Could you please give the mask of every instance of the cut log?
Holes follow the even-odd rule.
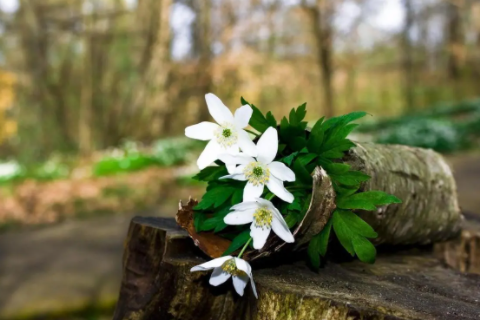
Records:
[[[230,282],[215,288],[208,284],[209,272],[189,273],[190,268],[205,261],[204,256],[184,231],[178,228],[173,220],[157,218],[136,218],[132,220],[126,241],[123,265],[124,272],[114,320],[193,319],[245,319],[249,320],[324,319],[334,320],[359,319],[404,319],[433,320],[478,319],[480,315],[480,277],[476,275],[464,275],[445,267],[428,253],[419,251],[415,253],[380,256],[375,265],[368,265],[357,261],[345,263],[330,263],[317,274],[306,267],[303,261],[295,261],[293,256],[282,260],[290,263],[278,266],[273,260],[267,265],[254,265],[254,277],[260,299],[255,299],[248,286],[244,297],[237,297]]]
[[[400,245],[425,244],[440,242],[458,237],[463,219],[458,203],[455,180],[449,167],[441,155],[431,150],[398,145],[382,145],[370,143],[358,143],[356,147],[350,150],[344,160],[354,168],[372,176],[370,180],[361,186],[362,191],[380,190],[394,195],[401,199],[403,203],[383,206],[374,211],[359,211],[358,214],[372,226],[379,236],[372,241],[376,244]],[[273,234],[260,251],[247,251],[244,259],[251,260],[268,256],[285,248],[297,250],[322,230],[335,208],[335,193],[330,179],[322,168],[317,167],[313,173],[313,182],[312,199],[308,210],[302,222],[292,231],[295,236],[295,245],[287,245]],[[200,249],[213,258],[219,257],[229,246],[231,242],[212,232],[196,233],[193,226],[193,208],[196,202],[190,201],[185,205],[181,204],[177,216],[178,223],[188,232]]]

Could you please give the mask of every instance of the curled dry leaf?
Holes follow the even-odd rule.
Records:
[[[313,173],[313,189],[311,201],[308,209],[304,217],[292,233],[295,237],[295,243],[291,244],[286,243],[272,233],[264,247],[260,251],[254,250],[245,252],[243,259],[251,261],[262,257],[266,257],[287,247],[296,250],[309,242],[311,238],[322,230],[328,221],[335,207],[335,193],[333,189],[332,183],[326,172],[320,167],[316,167]],[[212,258],[218,258],[229,246],[231,241],[221,237],[212,232],[206,232],[196,233],[193,222],[193,208],[197,203],[197,201],[190,199],[186,205],[180,204],[176,219],[178,224],[187,231],[194,242],[201,250]]]

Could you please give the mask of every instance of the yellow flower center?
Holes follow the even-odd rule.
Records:
[[[246,166],[243,171],[244,175],[245,175],[249,182],[256,186],[258,185],[262,185],[266,184],[269,180],[270,176],[270,172],[268,168],[262,164],[258,162],[252,162]]]
[[[247,274],[243,271],[237,268],[235,261],[235,259],[230,259],[223,263],[221,267],[223,271],[230,274],[236,276],[240,276],[245,275]]]
[[[217,128],[214,134],[218,143],[224,148],[227,148],[237,143],[238,139],[238,136],[237,131],[234,125],[230,123],[224,123],[219,127]]]
[[[254,216],[254,222],[257,227],[261,227],[262,229],[271,227],[271,225],[273,217],[271,210],[268,209],[264,207],[261,207],[256,210],[253,216]]]

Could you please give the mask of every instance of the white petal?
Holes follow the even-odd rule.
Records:
[[[277,153],[278,149],[278,136],[277,131],[274,127],[269,127],[262,135],[257,143],[257,153],[258,151],[257,160],[265,164],[270,164],[274,159]]]
[[[230,174],[243,174],[244,168],[245,170],[246,165],[227,165],[226,164],[227,170],[229,173]]]
[[[247,180],[246,176],[242,173],[243,174],[233,174],[220,177],[219,179],[231,179],[241,181],[245,181]]]
[[[248,210],[244,211],[235,211],[228,214],[224,217],[224,220],[225,224],[230,225],[241,225],[245,224],[250,223],[253,221],[253,215],[255,211],[256,210]]]
[[[258,208],[258,204],[254,201],[244,201],[244,202],[237,204],[231,207],[231,210],[242,211],[252,209],[256,209]]]
[[[258,250],[262,248],[263,248],[270,233],[271,229],[270,227],[262,227],[264,228],[258,227],[253,223],[252,222],[250,235],[253,239],[253,247]]]
[[[214,259],[202,264],[196,266],[190,269],[192,270],[189,271],[193,272],[198,271],[202,271],[209,270],[214,268],[219,267],[226,261],[232,258],[231,256],[224,256],[226,257],[222,257]]]
[[[254,200],[259,204],[259,205],[268,207],[269,209],[276,210],[275,206],[268,200],[260,198],[258,198]]]
[[[253,276],[251,267],[248,262],[247,262],[244,260],[239,258],[235,258],[235,261],[237,268],[243,271],[247,274],[251,281],[251,284],[253,292],[256,298],[258,298],[258,297],[254,281],[253,280]]]
[[[294,199],[294,196],[287,190],[285,188],[282,181],[273,176],[270,176],[270,178],[267,184],[268,189],[274,194],[281,199],[287,202],[292,203]]]
[[[243,202],[249,201],[253,201],[257,198],[259,198],[262,194],[264,189],[264,185],[260,184],[256,186],[249,182],[245,186],[243,194]]]
[[[215,286],[217,286],[224,283],[225,282],[231,277],[231,274],[228,273],[223,270],[222,268],[218,267],[219,268],[215,268],[214,271],[213,271],[209,281],[210,285]]]
[[[223,153],[219,155],[219,159],[223,162],[228,165],[232,164],[236,165],[239,164],[243,164],[245,165],[255,161],[253,158],[245,154],[241,153],[237,155],[227,154],[223,154]]]
[[[279,237],[286,242],[291,243],[295,242],[294,241],[294,237],[290,230],[289,229],[282,216],[279,217],[275,217],[272,222],[272,229],[278,237]]]
[[[216,122],[220,124],[227,123],[233,123],[234,119],[231,112],[223,103],[217,96],[211,93],[205,95],[206,101],[210,115],[214,118]]]
[[[241,296],[243,296],[244,292],[244,290],[249,280],[249,277],[246,275],[243,275],[239,276],[233,276],[232,278],[234,287],[237,293]]]
[[[238,108],[235,112],[235,116],[234,116],[237,127],[242,129],[249,125],[248,124],[253,112],[253,109],[248,105],[243,105],[242,107]]]
[[[200,170],[204,169],[206,167],[216,160],[217,160],[219,155],[221,151],[221,147],[220,146],[215,140],[211,140],[206,146],[204,150],[199,157],[197,161],[197,164]]]
[[[201,123],[187,127],[185,130],[185,135],[190,138],[205,141],[213,139],[215,130],[219,127],[217,124],[210,122],[201,122]]]
[[[256,157],[257,155],[257,148],[256,146],[250,138],[249,134],[243,130],[239,130],[238,133],[238,142],[237,142],[242,151],[246,154],[252,157]]]
[[[289,167],[282,163],[277,161],[274,161],[267,166],[270,170],[271,174],[272,174],[279,179],[283,181],[287,181],[291,182],[295,181],[295,174]]]

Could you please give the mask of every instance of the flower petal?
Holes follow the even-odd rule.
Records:
[[[241,225],[245,224],[250,223],[253,221],[253,215],[255,211],[256,210],[248,210],[244,211],[237,211],[231,212],[224,217],[224,220],[225,224],[230,225]]]
[[[256,146],[250,138],[249,134],[245,131],[243,130],[239,130],[238,133],[238,142],[237,142],[242,151],[246,154],[253,157],[256,157],[258,152],[257,153],[257,148]]]
[[[293,235],[289,229],[283,218],[284,217],[280,215],[280,217],[274,217],[272,221],[272,225],[271,226],[276,235],[286,242],[291,243],[295,241]]]
[[[249,263],[244,260],[239,258],[235,258],[235,262],[237,266],[238,269],[243,271],[247,274],[250,279],[252,288],[252,290],[256,298],[258,298],[258,297],[254,281],[253,280],[253,276],[251,267]]]
[[[214,140],[210,140],[210,141],[206,146],[204,150],[199,157],[197,161],[197,164],[200,170],[204,169],[206,167],[216,160],[217,160],[219,155],[221,151],[221,148],[219,144]]]
[[[232,278],[234,287],[237,293],[241,296],[243,296],[244,292],[244,290],[249,280],[249,277],[246,275],[242,275],[238,276],[233,276]]]
[[[243,106],[239,108],[235,111],[235,115],[234,117],[236,126],[240,129],[242,129],[249,125],[248,124],[253,112],[253,109],[248,105],[243,105]]]
[[[239,164],[243,164],[245,165],[255,161],[252,157],[242,153],[235,155],[223,153],[219,155],[219,159],[227,165],[233,164],[235,165]]]
[[[277,153],[278,149],[278,134],[276,129],[270,126],[263,134],[260,138],[257,143],[257,150],[258,154],[257,156],[257,160],[265,164],[270,164],[274,159]]]
[[[217,124],[210,122],[201,122],[201,123],[187,127],[185,130],[185,135],[190,138],[205,141],[213,139],[215,130],[219,127]]]
[[[292,203],[294,199],[294,196],[287,190],[285,188],[282,181],[277,178],[273,176],[270,176],[270,178],[267,184],[268,189],[274,194],[281,199],[289,203]]]
[[[231,210],[240,211],[242,211],[252,209],[256,209],[258,208],[258,204],[254,201],[244,201],[244,202],[237,204],[231,207]]]
[[[234,119],[231,112],[223,103],[217,96],[211,93],[207,93],[205,97],[209,112],[216,122],[220,124],[229,123],[233,123]]]
[[[262,184],[256,185],[256,186],[249,182],[245,186],[243,194],[243,202],[249,201],[253,201],[257,198],[259,198],[262,194],[264,189],[264,185]]]
[[[273,161],[267,166],[270,170],[271,174],[272,174],[279,179],[283,181],[287,181],[291,182],[295,181],[295,173],[287,166],[283,163],[277,161]]]
[[[215,286],[217,286],[224,283],[225,282],[231,277],[231,274],[224,271],[222,268],[218,267],[213,271],[209,281],[210,285]]]
[[[253,247],[258,250],[262,248],[265,244],[268,237],[271,231],[271,227],[257,227],[253,222],[250,228],[251,230],[250,235],[253,239]]]
[[[243,174],[233,174],[220,177],[219,179],[231,179],[241,181],[245,181],[247,180],[246,176],[242,173]]]
[[[219,267],[226,261],[232,258],[232,256],[224,256],[226,257],[222,257],[214,259],[202,264],[196,266],[190,269],[191,272],[200,271],[204,271],[209,270],[214,268]]]

